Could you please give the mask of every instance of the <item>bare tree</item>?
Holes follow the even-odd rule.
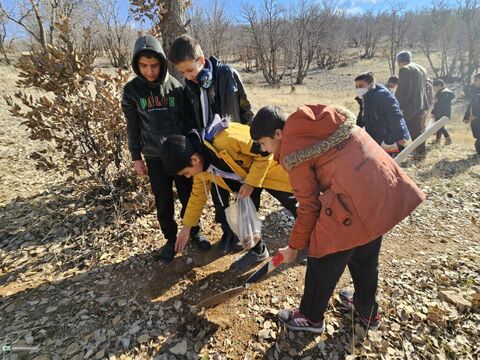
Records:
[[[2,12],[0,12],[0,53],[2,54],[5,59],[6,63],[10,65],[10,61],[7,54],[7,31],[6,29],[7,19],[6,15]]]
[[[216,56],[222,59],[227,59],[230,49],[230,38],[231,32],[229,31],[231,26],[231,21],[227,13],[225,0],[215,0],[208,5],[208,11],[198,5],[192,7],[189,13],[190,20],[189,25],[192,34],[200,43],[204,52],[207,54]]]
[[[46,50],[47,43],[47,39],[44,24],[44,15],[41,14],[40,9],[40,0],[26,0],[20,3],[17,3],[17,9],[6,9],[0,1],[0,11],[2,11],[8,19],[21,27],[38,42],[43,49]],[[33,24],[29,23],[33,18]]]
[[[285,72],[284,68],[282,73],[279,65],[281,54],[281,49],[285,34],[286,29],[285,12],[278,0],[264,0],[260,9],[257,9],[251,5],[245,4],[242,8],[241,13],[244,20],[247,24],[255,46],[257,58],[266,81],[269,85],[274,86],[279,84]]]
[[[388,18],[387,29],[389,34],[388,39],[387,57],[391,74],[395,74],[396,68],[396,55],[405,44],[405,40],[408,36],[409,30],[413,22],[413,15],[409,12],[405,12],[401,3],[393,3],[388,14]]]
[[[94,0],[94,7],[99,29],[98,37],[100,38],[102,48],[109,59],[112,66],[117,67],[127,67],[130,59],[132,38],[132,30],[130,25],[131,17],[129,16],[121,17],[119,0]]]
[[[294,56],[288,56],[288,62],[297,67],[297,71],[295,85],[301,85],[306,77],[321,41],[326,31],[322,15],[326,15],[321,10],[318,4],[310,0],[300,0],[299,4],[294,5],[290,11],[290,16],[289,21],[292,31],[290,32],[293,37],[293,42],[295,46],[295,54],[290,54]]]
[[[479,56],[480,52],[480,34],[478,20],[480,9],[480,0],[458,0],[458,11],[464,21],[464,35],[467,58],[462,60],[461,65],[461,79],[465,86],[470,84],[473,73],[478,70],[480,62]]]
[[[380,12],[374,13],[373,10],[367,10],[361,18],[362,29],[359,29],[363,35],[361,38],[364,48],[364,52],[362,58],[370,59],[374,57],[376,53],[377,49],[377,45],[379,44],[381,38],[384,34],[382,27],[383,14]]]

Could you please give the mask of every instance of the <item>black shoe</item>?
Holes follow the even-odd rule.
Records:
[[[199,232],[200,233],[193,234],[191,235],[191,239],[193,243],[197,245],[202,251],[209,251],[211,248],[211,244],[207,238],[202,234]]]
[[[167,241],[166,245],[160,250],[153,252],[153,259],[156,261],[161,261],[165,263],[168,263],[173,261],[175,254],[174,248],[175,246],[175,242],[171,241]]]
[[[217,246],[217,248],[221,253],[226,254],[232,252],[237,252],[243,250],[243,249],[238,239],[235,234],[231,231],[227,231],[225,232],[224,232]]]

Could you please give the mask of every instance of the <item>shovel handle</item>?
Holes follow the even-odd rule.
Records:
[[[278,267],[282,262],[284,258],[284,257],[279,251],[271,260],[271,262],[274,268]]]

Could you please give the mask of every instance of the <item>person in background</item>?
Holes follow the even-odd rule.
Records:
[[[396,75],[392,76],[387,80],[386,87],[389,90],[393,93],[395,93],[396,89],[398,85],[399,79]]]
[[[466,123],[470,122],[472,132],[473,136],[476,139],[475,144],[476,153],[480,155],[480,73],[474,74],[474,80],[470,88],[470,96],[471,100],[464,115],[464,122]]]
[[[402,113],[400,110],[398,102],[394,95],[382,85],[375,83],[374,73],[370,72],[359,74],[355,79],[355,83],[357,96],[361,101],[361,108],[363,112],[360,116],[361,121],[357,121],[357,125],[365,128],[366,131],[384,150],[393,155],[401,150],[406,144],[411,139]]]
[[[396,57],[399,67],[399,83],[395,95],[398,101],[413,141],[422,134],[424,130],[424,123],[425,113],[429,107],[427,91],[427,72],[423,67],[411,61],[412,54],[408,51],[401,51]],[[415,149],[413,158],[416,160],[423,160],[426,155],[426,151],[425,142]]]
[[[437,121],[441,118],[445,116],[451,119],[451,112],[452,102],[455,98],[455,94],[445,86],[444,81],[440,79],[433,80],[433,88],[435,92],[435,102],[431,113],[435,121]],[[443,126],[436,134],[436,138],[433,144],[437,144],[440,143],[441,138],[442,134],[445,138],[445,145],[450,145],[452,142],[451,138],[447,130]]]

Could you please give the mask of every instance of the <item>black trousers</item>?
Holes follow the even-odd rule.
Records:
[[[225,210],[229,205],[230,194],[228,190],[215,186],[215,184],[212,184],[211,193],[214,206],[215,210],[215,221],[220,224],[222,229],[223,233],[227,233],[232,231],[226,219]]]
[[[448,138],[450,136],[448,132],[445,128],[446,127],[442,127],[441,129],[436,132],[436,139],[439,141],[442,135],[446,138]],[[437,121],[440,119],[435,119],[435,121]]]
[[[182,206],[180,214],[183,218],[191,191],[193,182],[192,178],[187,178],[183,176],[170,176],[165,173],[161,160],[153,159],[146,159],[146,163],[148,170],[148,174],[152,190],[154,196],[157,213],[157,217],[162,232],[167,241],[175,242],[178,228],[174,216],[174,206],[173,185],[174,181],[178,197]],[[199,226],[192,228],[192,234],[198,233]]]
[[[376,300],[376,295],[378,283],[378,262],[379,252],[381,247],[382,237],[380,237],[364,245],[349,250],[333,253],[320,258],[314,258],[308,257],[304,291],[300,306],[300,311],[312,321],[317,322],[322,320],[330,298],[346,266],[348,266],[353,282],[355,291],[354,296],[354,300],[355,310],[362,316],[369,318],[375,316],[378,310],[378,304]]]
[[[471,128],[473,137],[476,139],[475,143],[475,147],[478,154],[480,154],[480,118],[474,118],[471,122]]]
[[[425,113],[426,112],[422,111],[406,120],[407,127],[411,136],[412,140],[414,140],[421,135],[424,131],[424,122],[423,118]],[[426,150],[425,143],[423,143],[414,150],[414,154],[418,156],[418,155],[422,156],[426,154]]]

